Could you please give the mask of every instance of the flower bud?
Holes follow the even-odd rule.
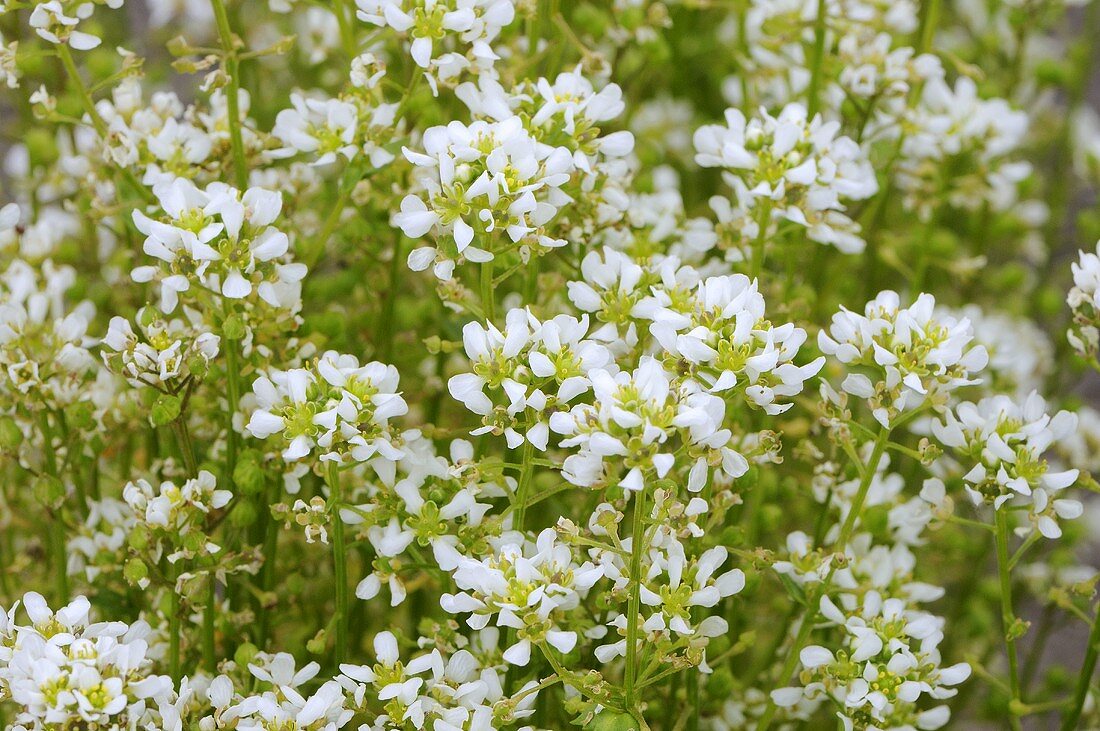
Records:
[[[629,714],[609,709],[603,709],[586,727],[587,731],[636,731],[640,728],[635,718]]]
[[[253,502],[247,501],[241,501],[229,516],[230,523],[237,527],[246,527],[255,523],[258,518],[259,514],[258,510]]]
[[[169,424],[180,416],[181,410],[181,399],[176,396],[168,394],[160,394],[152,406],[150,414],[150,421],[153,426],[163,426]]]
[[[18,448],[21,444],[24,437],[22,432],[14,418],[7,416],[0,418],[0,450],[10,451]]]
[[[65,487],[61,480],[54,476],[48,475],[40,475],[35,481],[33,488],[34,495],[38,501],[44,505],[51,507],[58,507],[64,499],[65,495]]]
[[[125,564],[124,571],[124,577],[130,584],[139,585],[148,579],[148,568],[143,560],[136,558],[130,560]]]
[[[265,481],[265,474],[259,462],[259,454],[251,449],[242,453],[234,466],[232,475],[234,483],[241,493],[247,495],[258,495],[263,492]]]
[[[229,340],[241,340],[246,336],[247,329],[242,317],[236,314],[233,314],[226,318],[223,324],[223,335]]]
[[[257,646],[249,642],[245,642],[239,646],[234,654],[234,660],[240,667],[245,667],[254,660],[259,651]]]

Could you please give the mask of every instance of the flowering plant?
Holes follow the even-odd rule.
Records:
[[[1100,0],[0,0],[0,725],[13,731],[558,731],[719,731],[829,728],[904,731],[978,727],[1100,729],[1100,612],[1095,555],[1100,535],[1100,406],[1094,397],[1100,356],[1100,111],[1093,107]]]

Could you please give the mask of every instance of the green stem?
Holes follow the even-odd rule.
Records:
[[[818,113],[820,92],[823,73],[826,27],[827,8],[825,0],[818,0],[814,28],[814,42],[812,51],[811,76],[807,91],[807,104],[808,118],[812,119]]]
[[[352,186],[341,185],[338,196],[324,222],[321,231],[310,249],[304,252],[303,260],[311,270],[315,267],[328,247],[328,241],[339,223],[352,191]]]
[[[216,600],[216,581],[214,572],[211,572],[208,578],[206,607],[203,616],[203,660],[207,671],[212,675],[216,674],[217,666],[217,660],[215,652],[215,624]]]
[[[71,599],[67,567],[66,529],[62,517],[63,503],[50,511],[51,521],[49,533],[50,545],[50,556],[54,563],[53,571],[58,602],[61,606]],[[41,415],[41,427],[43,438],[44,468],[47,475],[60,484],[60,479],[53,442],[53,435],[48,412],[43,411]]]
[[[1096,617],[1092,625],[1087,643],[1085,656],[1077,682],[1076,689],[1070,706],[1062,722],[1061,731],[1073,731],[1078,728],[1078,723],[1085,702],[1091,686],[1091,682],[1100,652],[1100,602],[1096,609]]]
[[[242,191],[248,187],[248,168],[245,156],[240,122],[239,99],[239,59],[224,0],[211,0],[212,6],[225,59],[225,69],[228,80],[226,95],[229,135],[234,168],[236,187]]]
[[[525,439],[522,454],[522,466],[515,496],[515,508],[513,512],[513,530],[523,531],[525,527],[525,516],[528,505],[530,488],[533,480],[534,466],[534,446],[530,441]]]
[[[631,539],[631,552],[629,569],[630,591],[628,602],[624,688],[624,695],[627,708],[632,711],[636,709],[635,685],[638,668],[637,658],[640,602],[641,568],[641,560],[645,545],[646,491],[644,487],[634,494],[634,509]]]
[[[875,441],[873,450],[868,462],[864,469],[859,486],[834,547],[835,552],[846,551],[879,464],[888,444],[890,428],[882,427]],[[829,589],[837,568],[838,564],[833,562],[824,580],[818,586],[808,600],[807,611],[791,648],[787,650],[786,658],[777,681],[781,686],[786,684],[798,664],[800,652],[807,642],[820,610],[820,600]],[[764,731],[769,728],[776,712],[776,706],[769,693],[766,707],[756,727],[757,731]]]
[[[81,102],[95,129],[101,138],[106,139],[108,130],[104,120],[96,108],[93,100],[77,68],[71,52],[68,46],[63,43],[56,46],[58,55],[80,98]]]
[[[169,649],[168,656],[169,674],[175,684],[181,679],[181,647],[181,604],[175,581],[176,575],[176,569],[172,567],[169,571],[170,582],[169,587],[170,594],[169,615]]]
[[[261,575],[261,589],[265,594],[273,589],[277,560],[279,523],[270,516],[270,507],[277,499],[279,485],[278,481],[272,481],[269,490],[269,496],[264,508],[267,513],[263,550],[264,562]],[[260,616],[259,639],[258,644],[261,650],[265,648],[270,634],[271,620],[271,612],[264,609]]]
[[[335,588],[335,636],[334,659],[336,665],[343,663],[346,657],[348,641],[348,584],[344,525],[340,513],[340,503],[341,499],[339,467],[336,462],[329,462],[326,468],[326,480],[330,488],[329,513],[332,524],[332,541]]]
[[[481,297],[485,318],[491,322],[495,316],[495,289],[493,285],[493,278],[494,260],[491,259],[481,264]]]
[[[228,403],[227,416],[226,480],[230,480],[237,461],[238,443],[238,435],[234,427],[233,419],[240,402],[240,367],[238,355],[239,341],[226,338],[226,351],[227,399]]]
[[[389,266],[389,284],[380,314],[379,328],[381,332],[381,341],[378,348],[378,358],[384,362],[388,362],[392,349],[395,331],[394,313],[402,267],[402,237],[398,236],[395,240],[394,248]]]
[[[93,127],[101,138],[106,140],[108,133],[107,124],[96,108],[94,101],[77,68],[69,47],[65,44],[57,44],[57,53],[65,69],[70,81],[77,92],[85,112],[91,120]],[[123,179],[140,195],[148,201],[151,197],[151,191],[136,178],[131,170],[127,168],[117,168]]]
[[[337,19],[341,40],[345,54],[349,60],[355,58],[357,54],[356,41],[355,39],[354,28],[351,24],[356,17],[354,9],[348,9],[346,0],[335,0],[332,10]]]
[[[186,419],[186,414],[180,414],[176,419],[171,422],[171,428],[176,438],[177,442],[184,464],[188,476],[193,477],[197,475],[197,463]]]
[[[932,42],[939,18],[941,0],[927,0],[921,20],[920,35],[920,44],[918,48],[918,53],[923,53],[928,52],[931,48]]]
[[[765,259],[765,251],[767,235],[770,224],[772,205],[772,200],[766,200],[762,205],[758,220],[758,233],[752,244],[750,275],[752,279],[758,279],[763,270]]]
[[[1016,619],[1013,609],[1012,590],[1010,572],[1008,546],[1009,527],[1007,510],[998,508],[995,512],[996,527],[995,541],[1000,589],[1001,612],[1004,638],[1009,667],[1009,686],[1011,690],[1011,705],[1008,717],[1009,725],[1017,731],[1020,727],[1020,721],[1013,711],[1016,705],[1022,701],[1020,683],[1018,654],[1015,641],[1011,636]]]

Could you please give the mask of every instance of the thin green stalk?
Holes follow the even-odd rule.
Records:
[[[186,420],[186,414],[179,414],[181,415],[171,422],[171,429],[176,438],[180,453],[182,457],[186,471],[189,477],[195,477],[198,471],[196,459]]]
[[[534,465],[534,446],[529,440],[525,440],[522,453],[522,466],[515,496],[515,507],[513,511],[513,529],[523,531],[525,527],[525,517],[528,504],[530,487],[533,481]]]
[[[238,443],[238,435],[233,424],[233,419],[240,402],[240,384],[239,341],[225,337],[226,349],[227,401],[228,401],[227,420],[226,480],[231,479],[237,461]]]
[[[388,362],[393,344],[395,331],[394,312],[402,270],[402,237],[398,236],[395,240],[394,248],[389,265],[389,280],[388,287],[380,314],[379,328],[381,332],[380,343],[378,349],[378,358],[384,362]]]
[[[1079,674],[1076,688],[1071,705],[1062,722],[1061,731],[1073,731],[1078,728],[1078,722],[1087,696],[1091,686],[1091,681],[1094,674],[1100,652],[1100,601],[1096,608],[1096,616],[1091,628],[1086,649],[1086,654]]]
[[[481,264],[481,297],[484,314],[487,320],[492,321],[495,316],[495,289],[493,285],[493,278],[494,260],[491,259]]]
[[[50,546],[50,556],[54,563],[53,569],[57,599],[62,606],[70,600],[70,590],[67,569],[66,530],[62,517],[62,506],[58,505],[56,509],[51,509],[50,514],[52,519],[49,532]],[[53,443],[53,435],[48,412],[43,411],[41,415],[41,426],[44,450],[44,468],[47,475],[54,480],[60,481]]]
[[[941,0],[927,0],[925,4],[924,12],[921,19],[919,53],[925,53],[931,49],[932,42],[939,18]]]
[[[637,652],[639,623],[641,570],[641,560],[645,545],[646,491],[644,488],[634,494],[634,510],[631,540],[631,552],[629,568],[630,588],[628,607],[624,688],[625,704],[630,711],[636,710],[635,684],[637,676]]]
[[[170,580],[169,588],[170,594],[169,614],[168,618],[169,622],[169,650],[168,655],[169,675],[177,685],[181,677],[181,621],[180,617],[181,611],[180,597],[177,590],[175,578],[176,571],[173,567],[169,572]]]
[[[54,560],[55,588],[60,606],[65,604],[71,599],[67,569],[66,532],[64,524],[60,516],[60,510],[53,514],[50,530],[51,555]]]
[[[1014,712],[1015,706],[1022,702],[1019,671],[1018,655],[1015,640],[1011,636],[1016,619],[1012,606],[1011,580],[1009,566],[1008,543],[1009,528],[1007,511],[999,508],[996,512],[996,528],[995,539],[999,578],[1001,611],[1004,637],[1009,666],[1009,685],[1012,697],[1008,717],[1009,724],[1014,731],[1018,731],[1021,727],[1019,718]]]
[[[818,0],[814,28],[814,42],[812,51],[811,76],[807,91],[807,106],[808,116],[811,120],[817,113],[819,109],[819,101],[822,78],[823,74],[826,28],[827,6],[825,0]]]
[[[212,675],[216,674],[217,666],[217,660],[215,652],[215,620],[216,602],[216,582],[215,575],[212,571],[208,578],[206,607],[203,616],[202,638],[203,642],[203,659],[206,670]]]
[[[335,634],[334,661],[337,666],[345,661],[348,642],[348,583],[344,524],[340,515],[340,506],[341,496],[339,468],[337,462],[329,462],[326,469],[326,480],[330,489],[329,506],[329,513],[332,524],[332,542],[335,589]]]
[[[325,219],[321,230],[311,248],[302,252],[302,258],[309,268],[313,269],[320,260],[327,247],[329,239],[335,230],[352,192],[352,186],[341,185],[337,198]]]
[[[871,456],[864,470],[859,486],[834,547],[834,551],[846,551],[879,464],[888,444],[891,428],[883,427],[876,438]],[[780,686],[785,685],[797,666],[801,649],[806,645],[820,610],[820,600],[829,589],[838,565],[834,562],[826,576],[808,600],[807,610],[792,646],[788,649],[785,661],[777,681]],[[756,727],[757,731],[764,731],[769,728],[777,708],[769,693],[767,705]]]
[[[58,55],[68,75],[80,98],[83,107],[100,137],[106,139],[108,130],[104,120],[96,108],[93,100],[77,68],[71,52],[67,44],[61,43],[56,46]]]
[[[756,279],[761,275],[765,261],[765,250],[772,209],[772,203],[769,199],[764,201],[758,219],[758,233],[753,242],[751,253],[751,265],[750,274],[751,278]]]
[[[56,45],[57,53],[73,86],[77,92],[84,110],[90,119],[95,130],[101,138],[106,139],[108,132],[107,124],[96,108],[94,101],[77,68],[70,49],[65,43]],[[118,173],[140,196],[149,201],[152,196],[151,191],[138,180],[129,168],[117,168]]]
[[[279,522],[271,518],[270,511],[270,506],[276,501],[279,487],[277,481],[271,481],[268,494],[268,499],[264,508],[268,518],[265,528],[265,535],[263,549],[264,562],[261,573],[260,586],[262,592],[266,593],[272,591],[277,563],[277,559],[279,528]],[[259,640],[258,644],[261,650],[265,648],[270,634],[271,621],[271,612],[265,610],[260,613]]]
[[[356,42],[354,31],[354,27],[351,23],[356,17],[354,9],[349,9],[346,0],[335,0],[334,5],[332,9],[337,19],[342,44],[344,52],[349,60],[355,58],[357,54]]]
[[[223,0],[211,0],[212,6],[225,59],[225,71],[229,81],[226,92],[228,124],[236,187],[241,190],[246,189],[248,182],[248,168],[245,156],[240,121],[239,98],[239,59],[233,33],[231,29],[225,5]]]

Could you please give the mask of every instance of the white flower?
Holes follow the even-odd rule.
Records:
[[[570,198],[559,189],[569,180],[573,167],[572,156],[568,149],[550,147],[531,138],[517,116],[498,122],[475,121],[469,125],[456,122],[426,130],[422,139],[423,151],[404,148],[405,157],[416,166],[416,179],[424,195],[409,194],[402,200],[400,212],[393,216],[393,223],[412,239],[419,239],[433,231],[437,238],[446,237],[438,246],[452,259],[455,255],[478,256],[482,260],[493,258],[494,242],[507,240],[514,244],[538,234],[539,227],[549,222]]]
[[[513,0],[469,0],[465,2],[418,0],[356,0],[359,19],[377,26],[388,27],[409,37],[409,51],[415,63],[427,72],[434,91],[437,79],[446,81],[468,67],[474,73],[489,72],[498,57],[491,46],[504,27],[512,23],[515,16]]]
[[[1052,417],[1046,414],[1046,403],[1038,393],[1032,392],[1021,405],[1006,395],[991,397],[976,403],[965,402],[944,414],[944,421],[932,423],[932,431],[941,443],[955,452],[967,492],[976,504],[988,502],[998,509],[1010,504],[1022,504],[1029,508],[1029,517],[1036,530],[1050,539],[1062,536],[1057,520],[1078,518],[1083,511],[1080,501],[1059,497],[1061,491],[1071,486],[1078,478],[1078,469],[1057,471],[1050,468],[1044,456],[1053,445],[1068,438],[1077,429],[1077,415],[1067,411],[1060,411]]]
[[[254,436],[263,440],[279,433],[288,443],[281,453],[285,460],[294,461],[303,458],[316,447],[322,448],[321,459],[340,461],[346,458],[365,463],[377,454],[389,460],[399,459],[403,454],[388,419],[406,414],[408,407],[397,390],[399,375],[394,367],[375,362],[361,366],[353,356],[326,351],[312,369],[273,370],[253,383],[257,406],[250,416],[247,429]]]
[[[193,282],[232,300],[241,300],[255,292],[263,302],[275,308],[295,309],[300,301],[300,283],[306,272],[305,265],[290,262],[288,236],[271,225],[283,209],[281,193],[261,188],[251,188],[243,193],[223,183],[213,183],[203,191],[184,178],[155,184],[152,190],[165,214],[158,221],[135,209],[133,216],[135,225],[146,236],[143,251],[160,262],[158,266],[142,266],[132,272],[136,282],[160,280],[160,308],[167,314],[175,310],[180,293],[189,291]]]
[[[470,613],[466,624],[475,629],[483,629],[495,615],[497,625],[517,629],[516,642],[504,651],[504,658],[509,664],[524,666],[530,661],[533,644],[546,643],[562,653],[569,653],[577,643],[577,633],[558,629],[554,622],[576,607],[589,590],[603,575],[602,569],[588,562],[577,565],[568,546],[557,544],[554,529],[546,529],[539,534],[535,543],[519,539],[518,533],[505,536],[495,543],[492,556],[482,559],[463,556],[442,544],[436,545],[436,558],[442,568],[451,572],[461,593],[443,593],[440,604],[446,612],[457,614]]]
[[[866,305],[863,316],[845,309],[833,316],[830,328],[819,333],[818,344],[824,354],[832,356],[852,370],[843,383],[843,389],[851,395],[870,401],[876,420],[887,427],[903,413],[929,403],[935,408],[942,408],[948,393],[957,388],[978,382],[974,376],[987,365],[988,356],[984,346],[974,344],[975,338],[971,324],[966,318],[958,320],[951,315],[935,313],[935,299],[929,294],[920,294],[911,307],[901,307],[899,295],[891,291],[884,291]],[[866,369],[870,376],[860,371]]]
[[[824,122],[819,115],[808,121],[805,108],[798,103],[788,104],[776,118],[762,110],[761,116],[748,121],[739,109],[726,110],[726,126],[710,125],[702,127],[695,132],[696,161],[700,166],[722,168],[724,180],[734,189],[735,199],[759,225],[767,225],[774,232],[774,222],[783,219],[805,227],[810,240],[833,245],[847,253],[856,253],[864,249],[858,225],[845,215],[845,202],[866,199],[877,191],[876,179],[858,144],[849,138],[837,135],[839,122]]]
[[[101,41],[97,36],[75,29],[80,21],[88,18],[96,6],[91,2],[84,2],[63,4],[62,0],[50,0],[35,5],[28,22],[38,36],[51,43],[58,44],[67,44],[76,50],[90,50],[100,45]],[[107,5],[116,9],[122,6],[122,0],[108,0]],[[68,16],[67,12],[74,13]]]

